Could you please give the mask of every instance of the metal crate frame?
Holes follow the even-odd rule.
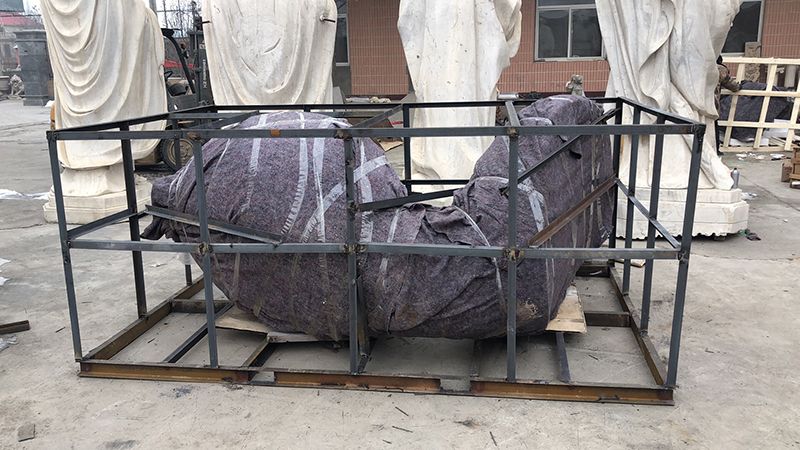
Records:
[[[82,376],[139,379],[229,382],[286,386],[308,386],[526,398],[671,405],[676,384],[693,224],[705,125],[623,98],[597,98],[609,111],[591,125],[521,126],[516,109],[533,101],[320,105],[212,105],[129,120],[47,132],[74,353]],[[131,139],[191,139],[195,161],[203,162],[202,141],[213,138],[299,138],[341,138],[345,149],[345,177],[348,212],[345,243],[279,243],[279,237],[208,219],[204,189],[197,192],[198,217],[153,207],[138,212]],[[410,193],[413,186],[424,184],[459,185],[467,180],[411,180],[411,138],[431,136],[509,136],[509,180],[522,181],[581,137],[592,135],[613,136],[613,178],[600,185],[580,203],[549,224],[522,247],[517,247],[517,189],[506,189],[509,205],[507,246],[420,245],[358,242],[355,233],[356,212],[389,208],[407,203],[451,196],[452,190],[423,194]],[[362,253],[444,255],[501,258],[508,259],[506,350],[506,378],[481,378],[477,370],[460,380],[426,375],[368,373],[365,368],[371,348],[358,291],[357,254]],[[267,338],[240,367],[219,366],[215,317],[232,304],[213,299],[212,253],[335,253],[347,255],[349,318],[349,371],[271,370],[265,363],[275,345]],[[516,261],[526,258],[561,258],[603,261],[592,270],[612,279],[623,312],[586,311],[587,325],[630,327],[655,382],[647,386],[607,383],[576,383],[570,379],[563,333],[554,334],[560,369],[559,380],[530,380],[518,378],[516,367]],[[138,319],[95,349],[83,354],[70,252],[75,249],[130,251],[132,256]],[[128,205],[125,210],[71,229],[67,226],[57,150],[58,140],[120,140]],[[403,181],[410,195],[400,199],[358,204],[355,196],[353,138],[403,138],[405,171]],[[665,135],[693,135],[693,146],[681,241],[673,237],[658,220],[658,200]],[[110,359],[171,312],[205,313],[207,322],[162,362],[130,363]],[[187,287],[153,308],[147,309],[142,251],[194,253],[202,257],[202,278],[192,281],[190,266],[186,266]],[[614,206],[611,237],[608,248],[547,248],[541,245],[604,194],[612,190]],[[679,262],[667,365],[663,363],[648,335],[653,266],[654,259],[675,259]],[[378,113],[348,129],[222,129],[264,111],[279,110],[313,111],[338,117],[362,117],[366,111]],[[463,107],[503,107],[509,116],[508,126],[435,128],[412,128],[411,111],[420,108],[459,108]],[[627,185],[619,179],[621,136],[655,135],[655,144],[649,209],[636,198],[636,170],[630,171]],[[150,214],[200,227],[200,243],[149,242],[140,240],[139,220]],[[536,135],[570,136],[569,140],[538,164],[521,174],[518,170],[519,137]],[[624,248],[616,247],[617,198],[620,192],[627,198],[627,218],[637,210],[649,219],[646,248],[632,248],[632,221],[626,221]],[[631,259],[646,259],[640,314],[630,300]],[[123,221],[129,224],[130,240],[101,240],[84,238],[87,234]],[[207,335],[210,365],[205,366],[181,364],[179,359]],[[132,131],[130,126],[164,120],[174,125],[170,131]],[[238,236],[253,242],[218,244],[211,241],[211,230]],[[403,117],[403,128],[378,128],[380,124],[399,112]],[[631,139],[630,166],[637,167],[639,139]],[[198,185],[204,185],[203,163],[194,165]],[[657,232],[672,248],[655,248]],[[632,110],[632,123],[623,124],[623,109]],[[655,117],[654,124],[641,124],[642,113]],[[624,261],[621,277],[613,262],[616,258]],[[204,300],[190,299],[203,291]],[[475,355],[481,350],[480,340],[475,343]],[[178,128],[187,121],[193,121],[191,126]]]

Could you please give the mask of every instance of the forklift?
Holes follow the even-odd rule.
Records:
[[[174,38],[175,30],[168,28],[161,28],[162,35],[165,41],[165,69],[164,73],[168,111],[173,111],[213,104],[213,100],[208,72],[208,65],[202,29],[202,23],[198,18],[195,23],[195,30],[189,33],[190,51],[184,47]],[[162,162],[172,171],[176,171],[182,167],[184,162],[189,160],[192,155],[192,143],[188,140],[184,139],[180,141],[179,149],[174,149],[174,140],[168,139],[160,142],[152,153],[135,161],[137,166],[155,166]],[[50,117],[50,128],[55,130],[55,108],[51,106]],[[180,68],[183,76],[175,76],[174,68]],[[187,60],[187,52],[191,55],[192,61],[191,65]],[[167,131],[173,128],[173,123],[166,126]],[[188,125],[193,122],[189,121],[178,125]]]
[[[208,72],[208,66],[201,21],[197,20],[194,31],[189,32],[189,50],[174,38],[175,30],[168,28],[161,28],[162,35],[165,41],[165,68],[164,73],[168,111],[174,111],[213,104],[213,100]],[[174,140],[167,139],[161,141],[153,152],[149,155],[136,161],[137,165],[152,166],[162,162],[172,171],[176,171],[182,167],[184,162],[192,157],[192,143],[186,139],[182,139],[178,149],[174,149]],[[171,130],[174,124],[168,123],[166,129]],[[181,70],[177,76],[176,70]],[[191,57],[191,63],[187,60]]]

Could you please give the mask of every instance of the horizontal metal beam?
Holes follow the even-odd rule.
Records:
[[[693,125],[691,124],[699,125],[699,122],[695,122],[691,120],[666,111],[654,107],[648,106],[626,97],[618,97],[622,102],[636,109],[640,109],[640,110],[657,117],[664,117],[666,120],[675,124],[680,124]]]
[[[193,366],[165,363],[130,363],[102,360],[85,360],[80,362],[80,370],[79,375],[83,377],[165,381],[194,382],[247,383],[257,372],[256,368],[224,367],[213,368],[202,366]]]
[[[517,249],[520,253],[520,258],[537,259],[676,259],[680,251],[673,249],[621,248],[617,249],[601,248],[540,248],[526,247]],[[469,256],[493,258],[504,257],[510,249],[497,246],[475,247],[456,245],[377,243],[357,244],[353,251],[364,253],[407,254],[450,256]],[[295,253],[300,254],[317,254],[348,253],[345,243],[295,243],[273,244],[251,243],[215,243],[210,245],[209,251],[216,253],[235,253],[250,254],[254,253],[273,254]],[[143,251],[199,253],[200,248],[199,244],[187,243],[167,243],[163,242],[91,240],[80,239],[71,242],[71,248],[78,249],[108,250],[115,251]]]
[[[358,204],[356,208],[360,211],[371,211],[382,210],[401,206],[409,203],[424,202],[430,200],[442,198],[452,197],[456,189],[449,189],[445,190],[426,193],[414,194],[403,197]]]
[[[253,253],[276,254],[289,254],[294,253],[319,254],[346,253],[346,248],[344,243],[296,243],[270,244],[246,243],[215,243],[211,245],[211,251],[215,253],[241,253],[248,254]]]
[[[118,140],[125,139],[136,140],[190,138],[208,139],[215,138],[244,139],[267,138],[317,138],[382,137],[386,138],[427,137],[503,136],[515,132],[522,136],[585,136],[608,135],[682,135],[695,133],[700,125],[640,124],[638,125],[562,125],[540,126],[502,127],[495,126],[485,127],[386,128],[328,128],[306,129],[188,129],[153,131],[54,131],[54,138],[59,141],[80,140]]]
[[[549,383],[530,383],[518,382],[512,383],[501,381],[472,381],[471,394],[494,397],[566,401],[578,401],[602,403],[621,403],[674,406],[673,389],[657,387],[630,387],[610,385],[596,385],[584,383],[561,384]]]
[[[471,180],[467,179],[426,179],[424,180],[400,180],[405,184],[413,186],[418,185],[463,185],[467,184]]]
[[[163,252],[192,253],[199,252],[199,244],[193,243],[173,243],[165,241],[156,241],[152,242],[146,241],[104,240],[84,239],[76,239],[69,242],[70,248],[75,249],[125,251],[144,251]]]

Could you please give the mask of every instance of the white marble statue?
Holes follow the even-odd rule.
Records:
[[[741,2],[735,0],[596,0],[599,22],[610,68],[607,95],[631,98],[648,105],[705,123],[707,127],[703,149],[695,233],[725,235],[746,226],[747,206],[741,199],[738,191],[733,191],[730,170],[716,154],[714,121],[717,117],[714,94],[718,79],[716,61]],[[664,145],[664,165],[661,178],[662,200],[661,216],[670,231],[680,233],[680,226],[691,157],[692,137],[667,136]],[[655,139],[643,138],[640,143],[637,172],[638,186],[649,186],[652,174],[652,161]],[[624,150],[621,162],[622,179],[627,181],[629,153]],[[637,217],[636,235],[640,238],[646,234],[644,218]],[[643,123],[654,123],[654,118],[643,114]]]
[[[127,1],[124,9],[115,0],[41,0],[42,14],[47,34],[47,42],[54,79],[56,128],[66,128],[158,114],[168,110],[163,74],[164,47],[157,16],[140,0]],[[123,178],[121,145],[119,141],[59,141],[57,153],[64,168],[62,178],[68,222],[85,223],[126,207]],[[134,159],[146,156],[158,145],[158,140],[134,140],[131,145]],[[138,126],[131,126],[131,130],[162,130],[166,124],[162,121]],[[149,198],[149,185],[139,178],[140,206]],[[47,220],[55,220],[53,193],[44,208]]]
[[[332,103],[332,68],[336,29],[337,11],[335,0],[205,0],[203,4],[204,32],[212,90],[216,104],[277,104]]]
[[[521,0],[465,0],[453,1],[431,0],[401,0],[398,23],[398,28],[403,44],[409,72],[418,102],[492,100],[496,98],[496,87],[503,69],[509,65],[519,46],[521,29]],[[413,177],[420,179],[440,179],[469,178],[477,160],[495,137],[474,138],[413,138],[412,143]],[[495,108],[442,108],[415,110],[412,119],[413,127],[425,127],[493,126],[495,122]],[[433,190],[419,186],[418,191]]]

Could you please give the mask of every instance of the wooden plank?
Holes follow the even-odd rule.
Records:
[[[742,90],[735,92],[735,93],[726,89],[722,89],[722,94],[725,95],[753,96],[761,96],[780,97],[793,98],[797,96],[797,93],[792,91],[772,91],[750,90]]]
[[[576,287],[573,283],[567,290],[565,297],[560,306],[556,317],[549,322],[546,328],[547,331],[564,332],[579,333],[583,334],[587,333],[586,319],[584,314],[580,297]]]
[[[730,145],[730,141],[732,134],[732,129],[733,125],[731,125],[735,120],[735,116],[736,110],[738,103],[738,95],[734,94],[731,102],[731,106],[729,112],[728,120],[719,122],[720,126],[726,126],[723,142],[721,143],[721,147],[727,147]],[[737,71],[737,79],[741,80],[744,75],[745,68],[745,64],[739,64]],[[727,122],[724,125],[723,122]]]
[[[797,86],[795,94],[796,96],[793,107],[789,122],[796,125],[798,121],[798,117],[800,116],[800,83],[797,83]],[[788,129],[788,131],[785,146],[785,150],[787,151],[791,150],[793,143],[795,135],[795,130],[793,127]]]
[[[262,334],[267,335],[270,343],[307,342],[318,342],[321,340],[316,337],[301,333],[287,333],[274,330],[261,322],[252,314],[235,307],[233,307],[219,317],[218,317],[215,324],[217,328],[237,330]]]
[[[755,137],[753,148],[757,150],[760,146],[763,135],[765,125],[769,106],[772,96],[766,96],[763,101]],[[769,66],[766,86],[765,91],[770,93],[773,89],[776,77],[777,69],[777,65],[771,63]]]
[[[720,151],[724,153],[757,153],[762,154],[780,152],[784,151],[784,146],[763,146],[756,150],[749,146],[729,146],[727,147],[720,147]]]
[[[773,58],[751,57],[725,57],[725,64],[753,64],[766,65],[770,64],[783,65],[800,65],[800,59],[782,58]]]
[[[762,122],[742,121],[720,121],[720,126],[746,127],[751,128],[759,127],[763,129],[787,129],[800,130],[800,124],[796,124],[785,122],[768,122],[760,123]]]

